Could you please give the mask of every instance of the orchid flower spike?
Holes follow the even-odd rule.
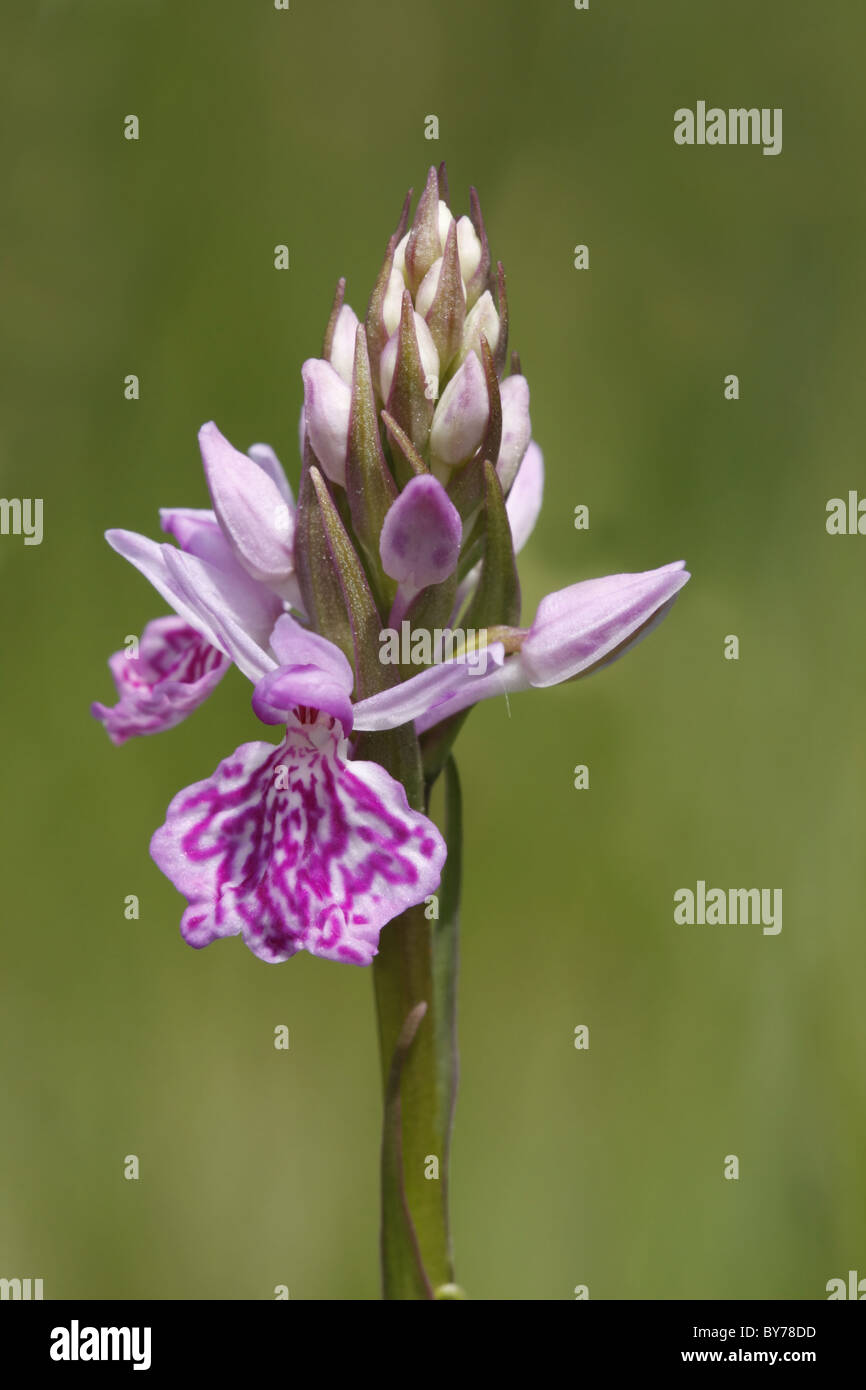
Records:
[[[442,169],[431,169],[411,221],[407,206],[389,245],[362,321],[345,301],[345,281],[339,281],[320,356],[304,361],[298,502],[272,449],[259,443],[243,454],[210,422],[198,436],[211,509],[171,508],[161,514],[164,542],[126,531],[108,532],[110,545],[144,574],[173,612],[148,623],[139,642],[110,658],[119,701],[92,708],[114,743],[175,727],[203,702],[233,664],[251,684],[253,710],[263,725],[282,729],[277,742],[244,742],[207,777],[175,795],[150,847],[157,864],[187,899],[181,934],[195,948],[234,934],[265,962],[284,961],[303,949],[323,958],[366,965],[375,957],[384,925],[437,891],[446,855],[446,842],[396,771],[415,766],[432,786],[471,706],[497,696],[574,680],[614,662],[657,625],[689,578],[683,562],[569,584],[543,598],[530,625],[522,626],[518,559],[540,514],[544,480],[542,452],[532,436],[529,386],[516,354],[508,355],[509,317],[504,269],[493,262],[475,190],[468,215],[454,218]]]

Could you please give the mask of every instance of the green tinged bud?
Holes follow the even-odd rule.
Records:
[[[509,327],[509,322],[505,272],[502,263],[497,262],[497,302],[499,318],[499,334],[494,355],[497,373],[502,376],[507,358]]]
[[[345,298],[346,281],[345,277],[341,277],[337,283],[334,299],[324,337],[322,357],[327,360],[331,358],[335,329]]]
[[[297,559],[299,583],[307,612],[316,630],[326,635],[341,648],[354,667],[356,700],[375,693],[389,683],[378,657],[378,639],[382,624],[361,563],[340,517],[324,478],[313,460],[314,456],[309,459],[301,480],[296,536],[303,537],[300,555]]]
[[[428,380],[416,333],[415,316],[410,295],[407,290],[404,294],[397,344],[396,362],[387,402],[388,412],[409,437],[417,450],[422,453],[427,447],[434,408],[435,392]]]
[[[467,284],[467,307],[471,308],[488,285],[491,263],[491,255],[477,191],[473,186],[470,190],[470,218],[481,245],[481,259],[474,273]]]
[[[475,593],[461,623],[466,628],[484,629],[496,625],[518,626],[520,617],[521,597],[511,531],[502,491],[494,466],[487,460],[483,465],[485,488],[483,519],[485,531],[484,550],[480,579]]]
[[[440,370],[444,373],[450,365],[461,344],[466,311],[466,302],[458,254],[457,223],[452,221],[448,230],[435,295],[426,316],[428,326],[439,354]]]
[[[382,569],[379,551],[379,538],[385,515],[398,493],[382,449],[365,330],[359,325],[356,336],[346,471],[346,487],[353,530],[363,549],[377,594],[386,607],[390,607],[396,591],[396,585]]]
[[[408,241],[405,258],[407,280],[411,293],[415,295],[425,275],[435,261],[442,253],[439,232],[439,183],[436,170],[431,167],[423,194],[419,200]]]
[[[481,357],[488,398],[489,417],[484,436],[474,458],[464,466],[453,470],[447,488],[449,495],[465,523],[469,523],[484,500],[486,488],[484,469],[484,460],[498,458],[502,436],[502,406],[498,379],[492,354],[486,338],[481,336]]]
[[[374,384],[378,382],[381,355],[389,335],[384,319],[384,304],[393,265],[395,249],[399,239],[396,233],[388,243],[385,259],[369,301],[365,323],[367,342]]]

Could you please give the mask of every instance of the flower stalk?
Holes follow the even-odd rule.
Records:
[[[385,1105],[382,1157],[382,1262],[383,1294],[386,1299],[463,1297],[455,1283],[448,1200],[450,1153],[458,1075],[457,1022],[458,925],[462,855],[462,821],[459,776],[452,758],[445,767],[445,833],[448,855],[433,914],[420,904],[384,929],[373,968]]]

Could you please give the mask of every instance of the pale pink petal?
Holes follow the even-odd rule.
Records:
[[[252,458],[233,447],[211,421],[199,430],[199,441],[205,473],[215,512],[223,532],[244,569],[255,579],[283,594],[294,573],[293,555],[294,511],[268,471]]]
[[[432,424],[430,443],[433,455],[439,462],[450,466],[459,465],[469,460],[480,446],[488,423],[490,411],[489,396],[484,372],[477,354],[472,351],[446,386],[436,407]]]
[[[502,413],[502,437],[496,468],[503,492],[507,496],[529,445],[531,434],[528,381],[522,375],[516,374],[505,379],[500,386]]]
[[[652,571],[614,575],[575,584],[543,598],[520,652],[520,661],[531,685],[542,688],[569,679],[611,655],[634,636],[670,601],[690,578],[680,560]]]
[[[391,505],[384,519],[379,542],[381,558],[386,574],[416,592],[429,585],[441,583],[452,574],[459,556],[462,534],[462,525],[460,515],[440,481],[430,473],[412,478]]]
[[[690,577],[681,561],[653,571],[610,576],[576,584],[543,598],[519,651],[508,656],[502,669],[481,678],[473,685],[466,684],[416,717],[415,726],[419,734],[449,716],[486,698],[530,688],[553,685],[599,669],[622,656],[652,630],[669,611],[675,597]]]
[[[329,362],[348,387],[352,387],[357,328],[359,322],[357,316],[350,306],[344,303],[340,308],[334,328]]]
[[[286,614],[279,618],[270,636],[270,646],[280,665],[316,665],[351,693],[354,681],[352,666],[340,648],[323,636],[304,627],[290,615]]]
[[[295,505],[293,493],[280,460],[271,446],[264,443],[252,444],[247,451],[248,455],[271,479],[275,484],[283,500],[288,506],[293,516],[295,509]]]
[[[500,664],[495,665],[484,674],[462,684],[437,703],[429,706],[417,715],[415,722],[416,732],[420,735],[429,728],[454,714],[485,700],[518,692],[528,688],[529,681],[517,655],[510,655]]]
[[[504,648],[502,642],[494,642],[487,646],[455,659],[431,666],[408,680],[357,703],[353,708],[355,730],[374,731],[395,728],[412,720],[421,721],[416,725],[434,723],[445,716],[438,711],[463,708],[485,697],[485,692],[501,672],[504,660]]]
[[[511,529],[515,555],[520,553],[533,531],[541,509],[544,484],[544,470],[542,453],[537,443],[530,442],[506,500],[506,509]]]
[[[276,665],[267,650],[268,638],[283,608],[280,598],[264,585],[259,585],[247,575],[239,577],[166,543],[158,543],[132,532],[113,530],[105,533],[110,545],[144,574],[175,611],[227,656],[231,657],[250,679],[257,680]]]
[[[333,482],[345,487],[349,423],[351,404],[351,389],[330,363],[322,359],[309,359],[301,366],[304,386],[304,416],[306,431],[314,452],[326,475]]]
[[[278,620],[271,637],[271,648],[280,663],[278,669],[265,675],[256,685],[252,702],[255,713],[264,723],[285,724],[290,713],[298,713],[297,707],[325,712],[339,721],[346,735],[352,728],[353,712],[350,698],[354,682],[354,672],[343,652],[325,637],[304,628],[288,614]]]

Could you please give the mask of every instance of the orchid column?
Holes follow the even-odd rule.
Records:
[[[305,361],[298,502],[272,449],[260,443],[241,454],[210,422],[198,437],[212,509],[167,508],[160,515],[173,544],[114,529],[109,543],[144,574],[175,612],[148,623],[139,643],[110,658],[119,702],[92,708],[115,744],[174,727],[204,701],[233,664],[253,685],[252,706],[264,728],[279,727],[278,740],[243,743],[205,779],[176,794],[151,842],[152,857],[187,900],[180,932],[196,948],[238,934],[259,960],[281,964],[303,949],[323,959],[373,967],[383,1079],[382,1202],[382,1283],[386,1299],[456,1299],[447,1206],[449,1146],[457,1079],[455,1006],[461,863],[461,797],[451,747],[472,705],[503,694],[575,679],[615,660],[659,622],[688,578],[683,563],[576,583],[543,598],[528,629],[521,627],[517,557],[539,515],[543,485],[542,453],[531,438],[528,386],[515,356],[506,375],[508,318],[503,267],[494,269],[475,191],[469,217],[452,217],[443,170],[431,169],[410,226],[408,197],[362,323],[346,303],[340,280],[320,359]],[[431,793],[441,777],[439,825],[430,818]]]

